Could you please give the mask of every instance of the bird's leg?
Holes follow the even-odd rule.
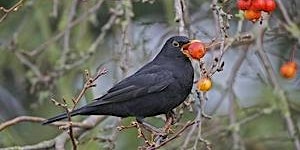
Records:
[[[173,132],[171,128],[171,125],[175,124],[175,119],[176,121],[175,117],[175,113],[172,111],[171,111],[167,113],[166,116],[166,123],[164,127],[164,132],[166,133]]]
[[[143,126],[142,127],[152,133],[157,134],[155,135],[159,135],[163,134],[163,131],[162,131],[151,125],[143,120],[143,118],[137,117],[136,119],[139,124]]]
[[[174,133],[174,132],[171,128],[171,124],[172,126],[175,122],[176,121],[175,114],[173,111],[171,111],[167,113],[166,116],[166,122],[163,128],[163,130],[164,134],[157,136],[154,141],[156,141],[155,144],[155,145],[159,145],[161,142],[165,141],[169,133]]]

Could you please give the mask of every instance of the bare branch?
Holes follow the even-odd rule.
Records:
[[[176,133],[171,137],[161,143],[159,143],[161,144],[157,146],[149,149],[150,150],[154,150],[159,148],[165,145],[171,141],[175,139],[180,136],[182,132],[183,132],[191,126],[195,124],[197,122],[195,121],[188,121],[185,125],[184,127],[183,127]]]
[[[174,5],[176,14],[175,15],[175,22],[178,22],[179,24],[178,28],[179,32],[179,35],[182,35],[189,36],[188,18],[188,14],[187,10],[186,1],[184,0],[174,0]]]
[[[0,23],[7,17],[9,13],[14,12],[16,12],[23,4],[24,0],[21,0],[19,1],[14,5],[8,9],[4,9],[6,8],[0,6],[0,11],[3,11],[4,13],[4,14],[0,19]]]
[[[87,81],[85,83],[83,88],[80,93],[73,101],[74,104],[72,108],[73,111],[80,100],[84,95],[86,91],[90,88],[95,86],[94,82],[101,76],[107,73],[107,71],[104,67],[104,69],[100,69],[97,73],[93,78],[89,77],[87,77]]]
[[[73,0],[71,6],[68,17],[67,23],[64,34],[63,48],[61,57],[60,62],[60,63],[62,66],[66,63],[67,59],[67,54],[69,53],[70,49],[70,34],[71,28],[70,26],[72,21],[76,14],[76,9],[78,2],[78,0]]]
[[[41,123],[47,119],[41,117],[25,116],[20,116],[13,119],[0,124],[0,131],[1,131],[11,126],[15,125],[19,123],[26,122],[32,122]],[[85,124],[77,122],[73,122],[71,126],[74,127],[89,129],[93,127],[88,124]],[[59,127],[60,126],[65,126],[69,123],[65,121],[59,121],[57,122],[51,123],[50,125]]]
[[[65,132],[64,132],[53,139],[41,142],[33,145],[19,146],[13,147],[9,147],[5,148],[6,150],[21,149],[29,149],[27,150],[37,149],[54,148],[58,150],[64,150],[65,144],[70,138],[68,134]],[[107,118],[107,116],[91,116],[89,117],[80,123],[90,126],[90,128],[75,128],[73,134],[74,134],[74,138],[78,138],[79,136],[84,135],[85,132],[88,131],[96,126]],[[73,123],[72,125],[74,125]]]

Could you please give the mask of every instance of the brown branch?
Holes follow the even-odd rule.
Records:
[[[58,150],[63,150],[66,142],[71,138],[69,136],[66,132],[62,133],[56,137],[50,140],[40,142],[36,144],[32,145],[21,146],[9,147],[5,149],[41,149],[50,148],[54,148]],[[75,138],[77,138],[81,136],[81,135],[85,135],[84,133],[89,130],[92,129],[107,118],[107,116],[91,116],[80,123],[83,124],[90,126],[88,127],[90,128],[74,128],[74,133],[73,131],[74,137]],[[73,123],[72,125],[74,125]]]
[[[178,22],[179,24],[178,28],[179,34],[179,35],[183,35],[187,36],[191,35],[189,33],[189,29],[188,25],[189,23],[188,19],[189,19],[187,10],[186,1],[184,0],[174,0],[175,14],[175,22]]]
[[[149,150],[154,150],[159,148],[165,145],[171,141],[175,139],[180,136],[182,132],[183,132],[191,126],[195,124],[197,122],[196,120],[194,121],[189,121],[183,126],[185,127],[183,127],[176,133],[171,137],[167,139],[158,145],[154,147],[149,148]]]
[[[33,63],[25,56],[21,53],[17,51],[15,51],[15,54],[17,58],[18,58],[20,62],[29,68],[35,75],[39,80],[43,81],[43,76],[41,72],[37,66]]]
[[[219,53],[214,56],[213,62],[211,66],[209,71],[207,72],[207,76],[210,77],[216,72],[218,71],[222,71],[223,69],[224,63],[222,60],[222,58],[226,50],[227,51],[229,49],[236,40],[240,40],[240,29],[242,24],[239,22],[238,30],[237,31],[236,35],[232,38],[228,38],[228,33],[227,33],[230,26],[229,25],[229,21],[232,17],[232,15],[227,13],[224,11],[222,6],[218,6],[216,0],[215,0],[212,2],[211,9],[213,10],[217,28],[219,31],[221,40],[220,44]]]
[[[67,116],[68,121],[68,125],[67,125],[69,137],[70,137],[73,148],[73,150],[77,150],[77,146],[76,141],[74,137],[72,125],[72,122],[70,112],[67,106],[67,104],[64,98],[63,99],[63,103],[65,104],[60,104],[59,106],[63,107],[65,109]],[[54,99],[53,101],[55,101]]]
[[[87,72],[87,81],[85,83],[83,88],[80,93],[73,101],[74,104],[71,110],[74,110],[76,106],[80,100],[84,95],[86,91],[90,88],[95,86],[94,82],[101,76],[107,73],[107,71],[104,67],[104,69],[100,69],[94,77],[89,77],[89,75]]]
[[[107,70],[106,69],[102,69],[98,71],[95,77],[90,77],[88,72],[86,70],[86,76],[87,80],[83,88],[80,93],[76,98],[77,99],[72,100],[74,104],[71,110],[68,109],[67,104],[64,98],[63,100],[63,104],[56,101],[57,100],[51,99],[51,101],[57,106],[64,108],[66,112],[68,120],[68,122],[67,126],[63,126],[63,128],[68,128],[68,133],[71,140],[73,146],[73,150],[76,150],[77,148],[77,143],[75,139],[75,137],[73,131],[72,124],[73,124],[71,119],[71,115],[70,113],[74,110],[76,106],[87,90],[88,89],[95,86],[94,81],[95,81],[101,76],[107,72]]]
[[[8,9],[3,8],[5,7],[0,7],[0,10],[4,12],[4,14],[0,19],[0,23],[7,17],[9,13],[17,11],[22,5],[24,0],[21,0],[19,1],[14,5]]]
[[[32,122],[41,123],[47,119],[41,117],[25,116],[19,116],[15,118],[7,121],[0,124],[0,131],[1,131],[11,126],[15,125],[19,123],[26,122]],[[71,126],[73,127],[89,129],[93,127],[88,124],[84,124],[79,122],[73,122]],[[69,123],[65,121],[59,121],[57,122],[51,123],[50,125],[59,127],[61,126],[65,126]]]
[[[70,36],[71,26],[70,26],[72,21],[76,14],[76,10],[77,6],[79,0],[73,0],[71,4],[71,6],[68,17],[67,22],[67,23],[64,34],[63,47],[62,54],[60,59],[60,63],[63,67],[64,65],[65,64],[67,60],[67,56],[70,50]]]

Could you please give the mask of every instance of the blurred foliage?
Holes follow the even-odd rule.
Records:
[[[68,71],[61,63],[64,47],[64,36],[53,42],[48,43],[39,54],[32,56],[27,55],[38,48],[44,43],[66,30],[68,23],[68,17],[73,1],[58,1],[57,6],[52,1],[38,0],[26,0],[22,6],[15,12],[11,12],[0,24],[0,68],[1,72],[0,81],[0,122],[22,115],[48,117],[63,111],[50,102],[50,98],[60,99],[65,98],[71,104],[71,99],[79,93],[84,81],[84,70],[89,70],[93,75],[99,67],[109,68],[108,74],[100,78],[95,89],[88,92],[79,105],[82,105],[99,96],[115,83],[126,76],[121,67],[123,54],[122,39],[122,26],[120,22],[124,21],[124,17],[117,17],[116,21],[108,31],[104,38],[97,47],[95,52],[89,54],[88,50],[96,38],[103,32],[102,28],[107,22],[112,14],[111,9],[116,9],[119,1],[106,0],[97,11],[81,21],[70,30],[70,39],[66,62],[70,64],[80,60],[82,56],[89,56],[84,62]],[[256,46],[252,46],[244,63],[237,76],[234,90],[237,94],[236,109],[238,120],[242,120],[254,114],[261,113],[260,116],[240,126],[239,130],[244,143],[247,149],[263,150],[268,149],[293,149],[293,144],[288,135],[285,124],[277,110],[262,114],[262,110],[271,109],[278,107],[274,100],[276,97],[271,88],[265,84],[266,79],[253,51]],[[130,25],[130,49],[128,67],[128,74],[132,73],[152,58],[158,51],[166,38],[177,33],[178,24],[174,22],[174,15],[173,0],[167,0],[151,2],[142,2],[137,0],[132,3],[134,16]],[[283,20],[280,11],[276,10],[270,20],[270,27],[265,36],[265,48],[276,71],[281,63],[289,59],[290,53],[295,47],[295,60],[299,62],[299,42],[288,32],[283,29],[279,21]],[[6,129],[0,132],[0,147],[34,144],[54,137],[61,132],[55,128],[45,126],[35,123],[22,123]],[[228,105],[225,98],[223,103],[211,120],[205,121],[202,129],[207,138],[213,145],[213,149],[232,149],[231,129],[228,119]],[[208,42],[217,34],[210,7],[210,1],[198,0],[190,0],[188,5],[191,18],[191,29],[195,38]],[[234,47],[224,56],[225,68],[223,72],[217,74],[214,78],[215,89],[209,93],[209,100],[206,110],[208,113],[222,96],[214,93],[221,93],[226,85],[224,77],[228,78],[232,65],[241,47]],[[79,149],[99,149],[99,147],[112,146],[106,142],[102,142],[94,137],[109,136],[112,131],[102,129],[114,123],[114,117],[110,117],[107,121],[103,122],[79,141]],[[294,118],[299,126],[300,99],[299,76],[291,81],[283,80],[277,75],[290,100]],[[144,142],[137,137],[136,128],[118,132],[115,149],[135,149]],[[95,5],[99,1],[93,0],[79,0],[73,20],[77,19]],[[294,4],[300,6],[298,1],[285,2],[290,14],[299,28],[300,18],[300,10],[289,5]],[[37,77],[33,69],[18,57],[17,53],[21,54],[39,70],[44,81]],[[180,137],[161,149],[177,149],[184,138]],[[0,6],[8,8],[14,5],[19,0],[0,0]],[[185,111],[181,121],[183,123],[196,117],[193,112]],[[244,20],[243,32],[255,30],[255,25]],[[163,125],[162,119],[149,117],[149,121],[159,127]],[[234,14],[239,12],[235,9],[235,1],[230,1],[228,11]],[[236,29],[238,18],[234,18],[231,23],[230,32],[233,33]],[[126,118],[121,121],[122,124],[129,124],[134,118]],[[225,128],[218,133],[207,133],[219,127]],[[53,74],[60,74],[49,80],[45,80]],[[74,117],[78,120],[84,117]],[[68,149],[72,146],[69,142]],[[203,144],[198,147],[203,149]],[[57,7],[56,13],[53,8]]]

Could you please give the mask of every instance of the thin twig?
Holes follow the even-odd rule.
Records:
[[[178,22],[179,24],[178,29],[179,35],[183,35],[187,36],[191,35],[189,34],[189,30],[188,23],[189,25],[188,18],[189,20],[188,15],[187,9],[186,2],[185,0],[174,0],[175,14],[175,22]]]
[[[175,139],[180,136],[182,132],[183,132],[188,128],[196,123],[196,121],[188,121],[183,128],[182,128],[176,133],[171,137],[167,139],[161,143],[159,143],[161,144],[155,147],[150,148],[149,150],[154,150],[159,148],[165,145],[171,141]]]
[[[63,103],[60,103],[53,99],[50,100],[55,104],[55,105],[63,108],[63,110],[64,108],[67,115],[68,123],[66,126],[58,127],[61,129],[68,129],[68,132],[67,132],[71,140],[72,146],[73,146],[73,150],[77,150],[77,146],[75,138],[74,139],[72,124],[71,115],[69,110],[65,99],[64,98],[62,99]]]
[[[71,26],[70,26],[72,21],[76,14],[76,7],[77,9],[78,0],[73,0],[71,6],[68,17],[67,22],[66,28],[65,28],[63,44],[63,48],[61,56],[60,63],[63,67],[64,65],[65,64],[67,60],[67,56],[70,50],[70,36]]]
[[[69,131],[68,129],[69,138],[70,137],[73,148],[73,150],[77,150],[77,145],[76,141],[74,137],[72,125],[72,122],[70,112],[67,106],[65,99],[63,99],[63,101],[65,105],[65,107],[62,107],[65,109],[67,116],[68,122],[69,122],[68,127]]]
[[[84,86],[79,95],[73,100],[74,104],[72,108],[73,111],[80,100],[84,95],[86,91],[90,88],[95,86],[94,82],[101,76],[107,73],[107,71],[104,67],[104,69],[100,69],[97,73],[93,78],[89,77],[88,78],[84,85]]]
[[[0,19],[0,23],[7,17],[9,13],[17,11],[23,4],[24,0],[21,0],[19,1],[14,5],[8,9],[3,8],[5,7],[0,7],[0,10],[4,12],[4,14]]]

